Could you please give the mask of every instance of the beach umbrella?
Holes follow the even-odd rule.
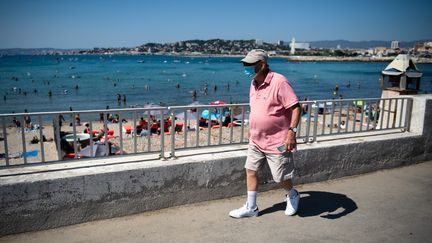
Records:
[[[197,113],[195,112],[193,112],[189,110],[186,111],[187,115],[187,120],[196,120],[197,118]],[[179,119],[183,119],[183,121],[185,117],[185,113],[183,112],[179,113],[175,116]]]
[[[167,110],[160,111],[162,110],[159,110],[165,108],[163,107],[162,106],[151,103],[144,105],[143,109],[144,108],[149,108],[154,109],[150,111],[150,115],[155,116],[160,116],[161,114],[165,115],[169,113],[168,112]],[[144,113],[144,114],[148,114],[148,111],[147,111],[145,112]]]
[[[201,112],[201,117],[205,119],[209,119],[209,115],[209,110],[203,110],[202,114]],[[210,116],[211,117],[210,119],[213,120],[218,120],[219,118],[219,113],[216,113],[212,112]]]

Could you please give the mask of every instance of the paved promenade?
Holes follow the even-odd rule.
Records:
[[[8,236],[0,238],[0,242],[166,242],[365,242],[432,242],[432,161],[421,164],[330,181],[304,185],[298,187],[302,197],[298,215],[291,217],[284,216],[283,190],[276,190],[259,194],[258,203],[261,213],[260,217],[245,219],[233,219],[228,216],[229,210],[241,206],[245,200],[245,196],[172,208],[113,219],[97,221],[49,230]]]

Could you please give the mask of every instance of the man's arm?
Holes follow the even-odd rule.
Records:
[[[300,103],[298,103],[287,109],[290,110],[291,110],[291,120],[290,127],[292,128],[296,128],[300,120],[301,112],[301,108],[299,104]],[[294,151],[296,148],[296,135],[294,131],[290,130],[289,129],[285,142],[286,148],[288,152]]]

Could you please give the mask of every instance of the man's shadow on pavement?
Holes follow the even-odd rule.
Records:
[[[332,219],[336,219],[346,215],[354,211],[358,208],[356,203],[350,198],[343,194],[319,191],[306,191],[304,192],[300,192],[301,197],[297,214],[298,216],[303,217],[319,216],[322,218]],[[286,202],[280,202],[282,203],[274,204],[273,206],[260,211],[260,216],[278,211],[284,211],[286,206]]]

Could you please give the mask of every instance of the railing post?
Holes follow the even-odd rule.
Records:
[[[90,157],[93,157],[94,154],[96,158],[96,156],[94,152],[94,142],[93,138],[94,140],[93,131],[93,122],[92,120],[93,116],[91,115],[89,115],[89,127],[90,143]]]
[[[413,100],[414,99],[411,98],[407,99],[407,103],[406,116],[405,124],[406,130],[408,133],[410,130],[411,119],[412,111]]]
[[[42,118],[39,114],[38,118],[39,122],[39,130],[40,142],[41,152],[41,156],[42,162],[45,162],[45,154],[43,136],[42,128],[43,126],[42,122]]]
[[[212,123],[211,125],[212,121],[211,118],[212,112],[210,111],[210,107],[208,107],[208,124],[207,129],[208,127],[207,133],[208,131],[207,138],[207,146],[210,146],[211,144],[211,135]]]
[[[77,141],[77,135],[75,119],[75,113],[72,113],[72,117],[73,131],[73,141],[74,153],[74,157],[75,159],[78,158],[78,154]]]
[[[242,111],[242,119],[241,132],[240,143],[243,143],[244,138],[244,134],[245,120],[244,122],[245,116],[245,110],[243,105],[241,109]]]
[[[345,133],[347,133],[349,128],[350,122],[350,108],[351,102],[347,102],[346,115],[345,128]],[[354,119],[353,124],[353,128],[352,132],[354,132],[355,126],[355,116]],[[340,121],[338,125],[339,127],[341,126],[341,122]],[[354,107],[354,112],[356,111]]]
[[[319,104],[318,102],[315,108],[314,123],[313,131],[313,135],[312,142],[317,142],[317,138],[316,140],[317,134],[318,123],[319,111]]]
[[[196,147],[199,147],[199,133],[200,129],[199,122],[200,117],[199,113],[200,115],[200,110],[197,108],[196,126],[196,132],[195,130],[196,136]]]
[[[183,128],[183,134],[184,144],[184,148],[187,148],[187,144],[188,130],[188,120],[187,113],[188,113],[186,109],[184,111],[184,120],[182,130]]]
[[[174,110],[171,110],[170,106],[168,109],[168,113],[169,112],[171,111],[170,116],[171,114],[171,122],[172,120],[171,127],[171,149],[170,158],[174,159],[175,157],[175,128],[176,124],[175,119]]]
[[[133,114],[133,127],[131,133],[133,136],[133,145],[134,153],[137,153],[137,135],[138,137],[137,130],[136,120],[137,118],[136,111],[134,111]]]
[[[27,129],[23,128],[26,126],[25,117],[26,116],[22,116],[21,130],[22,134],[22,144],[23,150],[22,155],[24,160],[24,164],[27,164],[26,147],[25,130]]]
[[[407,99],[403,98],[402,100],[401,98],[400,114],[397,115],[399,115],[399,119],[398,128],[401,128],[402,126],[402,122],[403,112],[405,109],[405,113],[407,109],[403,107],[405,107],[405,100]]]
[[[4,140],[5,152],[5,158],[6,166],[9,166],[9,159],[8,144],[7,139],[6,124],[5,117],[2,117],[3,133]]]
[[[362,106],[360,110],[361,111],[360,124],[360,131],[363,131],[363,126],[364,116],[364,112],[365,114],[364,108],[366,104],[366,101],[362,100]]]
[[[148,119],[147,126],[148,135],[147,138],[148,152],[152,151],[151,150],[151,139],[152,135],[151,130],[150,122],[154,122],[149,120],[152,120],[150,119],[151,115],[150,111],[149,110],[147,114]],[[136,120],[134,126],[136,127]]]
[[[332,103],[332,109],[331,107],[332,111],[330,121],[330,129],[329,134],[332,134],[333,132],[334,115],[335,111],[335,101],[331,101]]]
[[[390,128],[389,127],[391,116],[392,107],[393,99],[389,98],[391,99],[388,99],[389,103],[388,107],[387,118],[386,129]]]
[[[230,140],[229,144],[232,144],[233,140],[233,129],[234,125],[233,122],[234,117],[233,112],[233,106],[231,105],[229,110],[230,114],[229,112],[230,116]]]
[[[322,130],[321,135],[324,135],[325,131],[326,114],[327,107],[327,103],[326,101],[322,102],[324,103],[323,110],[323,115],[322,126]]]
[[[382,103],[382,110],[381,107],[379,108],[380,114],[378,120],[379,118],[380,127],[379,125],[380,130],[383,130],[383,122],[385,115],[385,99],[382,99],[380,103],[380,107]]]
[[[219,146],[222,142],[222,123],[223,109],[222,107],[218,108],[220,109],[219,114]]]
[[[311,119],[312,111],[309,116],[308,116],[306,129],[305,132],[306,130],[305,138],[305,142],[307,143],[311,142],[309,141],[310,129]],[[313,104],[315,104],[314,115],[315,117],[317,114],[317,104],[315,100]]]
[[[119,132],[120,148],[120,153],[118,154],[123,154],[123,133],[122,124],[123,126],[122,117],[124,115],[119,112],[119,117],[118,121],[119,127],[118,126]]]
[[[108,141],[108,129],[109,131],[108,127],[106,114],[103,115],[105,116],[104,123],[104,141],[106,150],[105,152],[105,156],[108,156],[110,152],[110,147]]]
[[[60,122],[60,118],[58,114],[56,114],[54,120],[55,132],[54,136],[56,136],[57,149],[58,159],[59,161],[62,160],[62,151],[63,153],[61,146],[61,138],[60,133],[61,129]]]
[[[161,146],[160,159],[166,160],[165,159],[165,151],[164,131],[164,117],[163,110],[160,110],[161,115],[160,126],[160,140]]]

